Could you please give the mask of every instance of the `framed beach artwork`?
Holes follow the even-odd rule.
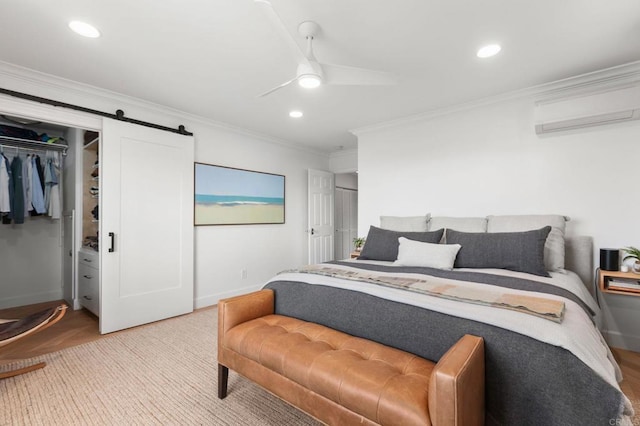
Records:
[[[285,224],[285,176],[274,174],[200,163],[195,163],[194,225],[229,225],[252,224]]]

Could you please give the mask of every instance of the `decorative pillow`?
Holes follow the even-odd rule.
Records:
[[[466,233],[453,230],[447,230],[446,240],[448,244],[458,244],[462,246],[456,258],[454,266],[458,268],[494,268],[505,269],[533,274],[548,277],[547,269],[544,264],[544,248],[547,237],[551,230],[550,225],[537,230],[522,232],[488,233]]]
[[[440,230],[431,232],[402,232],[392,231],[370,226],[366,242],[358,259],[371,260],[396,261],[398,254],[399,238],[402,237],[417,241],[433,243],[438,243],[442,236],[444,230]]]
[[[440,228],[452,229],[463,232],[487,232],[487,219],[483,217],[457,217],[437,216],[431,218],[429,222],[429,229],[442,229]]]
[[[399,237],[398,259],[393,264],[400,266],[413,266],[428,267],[442,269],[452,269],[458,252],[461,247],[459,244],[437,244],[420,242],[411,240],[404,237]]]
[[[380,228],[390,230],[402,232],[426,232],[430,215],[429,213],[423,216],[408,216],[404,217],[396,216],[380,216]]]
[[[506,215],[504,216],[488,216],[488,223],[487,232],[491,233],[496,232],[514,232],[534,230],[547,226],[551,226],[552,228],[545,245],[545,265],[548,271],[563,271],[565,266],[565,244],[564,240],[566,223],[570,218],[560,215]]]

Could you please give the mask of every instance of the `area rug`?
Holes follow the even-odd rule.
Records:
[[[43,369],[20,376],[0,381],[0,425],[279,425],[320,425],[317,421],[285,403],[232,371],[229,376],[228,397],[222,401],[217,398],[217,309],[207,309],[183,316],[117,333],[99,340],[32,359],[27,362],[7,365],[2,368],[18,367],[45,360],[48,365]],[[623,389],[631,399],[637,414],[640,414],[640,402],[623,381]],[[636,415],[633,425],[640,425],[640,416]]]
[[[235,373],[230,371],[227,399],[217,399],[217,362],[216,357],[217,309],[208,309],[202,311],[121,332],[99,340],[32,359],[28,362],[46,361],[48,365],[43,369],[20,376],[0,381],[0,425],[318,425],[319,423]],[[5,367],[23,366],[19,363]]]

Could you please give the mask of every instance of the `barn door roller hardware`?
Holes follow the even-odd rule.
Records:
[[[59,107],[67,108],[104,117],[115,119],[121,121],[143,126],[188,136],[192,136],[194,134],[185,130],[185,125],[179,125],[177,129],[126,117],[123,110],[119,109],[113,114],[58,101],[11,90],[0,88],[0,93],[27,100]]]

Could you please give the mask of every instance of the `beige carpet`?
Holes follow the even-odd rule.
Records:
[[[318,425],[316,421],[290,406],[233,372],[229,376],[229,394],[225,400],[217,399],[216,320],[217,310],[210,309],[122,332],[100,340],[33,359],[29,362],[43,360],[49,364],[44,369],[21,376],[0,381],[0,425]]]

